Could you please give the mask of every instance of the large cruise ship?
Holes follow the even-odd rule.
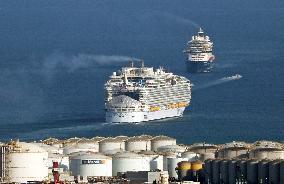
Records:
[[[197,35],[193,36],[192,35],[192,40],[187,43],[187,49],[183,51],[188,54],[187,55],[187,65],[188,71],[192,73],[203,72],[209,72],[212,68],[213,62],[215,58],[213,54],[212,55],[213,43],[214,42],[210,41],[209,37],[205,35],[203,30],[201,29],[203,28],[199,28]]]
[[[105,100],[106,116],[106,122],[140,122],[160,119],[165,118],[182,116],[185,109],[190,104],[191,96],[191,82],[186,78],[181,76],[175,75],[172,73],[165,72],[163,68],[159,68],[155,70],[151,67],[144,67],[144,63],[142,61],[140,67],[135,67],[132,61],[128,67],[124,67],[119,71],[113,73],[105,84],[106,96]]]

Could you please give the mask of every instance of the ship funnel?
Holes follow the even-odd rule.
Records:
[[[144,60],[141,60],[141,68],[144,68]]]
[[[134,65],[133,60],[130,60],[129,63],[129,67],[132,67],[133,69]]]

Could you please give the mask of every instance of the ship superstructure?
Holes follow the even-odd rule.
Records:
[[[172,73],[165,72],[163,68],[159,68],[155,70],[151,67],[144,67],[144,63],[142,61],[141,67],[134,67],[133,62],[127,67],[123,67],[121,71],[115,72],[111,75],[109,80],[105,83],[106,96],[105,100],[106,116],[106,122],[138,122],[147,121],[171,117],[182,116],[184,109],[190,104],[191,96],[191,82],[186,78],[181,76],[175,75]]]
[[[203,28],[199,28],[197,35],[192,36],[192,40],[191,40],[187,43],[187,47],[185,51],[183,52],[187,53],[187,65],[188,71],[193,73],[200,72],[208,72],[212,69],[212,65],[215,58],[213,54],[212,53],[213,47],[213,43],[208,36],[205,35],[203,30],[201,29]]]

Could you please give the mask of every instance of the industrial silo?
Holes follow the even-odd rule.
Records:
[[[178,175],[178,180],[183,181],[190,181],[190,177],[191,163],[188,161],[183,161],[179,162],[177,167]]]
[[[250,184],[258,184],[258,166],[259,160],[251,159],[252,160],[248,160],[247,163],[247,183]]]
[[[21,183],[26,183],[29,181],[42,181],[48,179],[48,167],[47,163],[48,159],[48,153],[43,149],[36,145],[23,142],[13,141],[9,143],[7,152],[5,154],[5,170],[6,174],[5,178],[5,182],[10,183],[10,182]]]
[[[112,162],[112,175],[116,177],[118,172],[123,173],[127,172],[128,171],[150,171],[150,164],[151,158],[150,156],[142,155],[133,152],[129,152],[125,151],[127,152],[116,153],[118,154],[113,155]]]
[[[229,160],[228,163],[228,176],[229,176],[228,180],[228,184],[236,184],[237,179],[238,181],[237,174],[237,173],[239,169],[237,165],[237,160],[235,159],[231,159],[233,160]]]
[[[225,159],[223,160],[221,160],[220,163],[220,182],[223,183],[229,183],[229,167],[228,169],[229,161]]]
[[[38,146],[45,150],[49,153],[58,154],[63,154],[63,152],[62,148],[60,148],[56,146],[50,145],[43,143],[31,142],[33,143],[29,143],[37,146]]]
[[[220,164],[222,160],[218,159],[216,159],[212,161],[212,184],[219,184],[220,182]]]
[[[280,182],[281,184],[284,183],[284,161],[283,159],[280,163]]]
[[[265,184],[269,182],[269,162],[271,161],[264,159],[266,160],[263,160],[259,161],[258,166],[258,183],[263,183]]]
[[[190,178],[191,181],[200,182],[198,181],[202,181],[206,178],[204,178],[205,173],[203,171],[203,167],[204,163],[200,161],[195,161],[191,162]]]
[[[205,165],[204,167],[205,183],[212,183],[212,175],[213,175],[212,171],[212,167],[213,159],[206,159],[204,165]]]
[[[151,150],[153,151],[157,151],[159,147],[170,145],[176,145],[176,139],[166,136],[157,136],[151,139]]]
[[[245,158],[249,157],[247,156],[249,148],[249,144],[248,144],[244,142],[237,142],[233,141],[235,142],[227,143],[221,146],[217,153],[217,157],[222,159],[231,159],[239,157],[241,158]]]
[[[114,154],[118,152],[125,151],[125,139],[119,138],[108,138],[101,140],[99,143],[99,152],[101,153],[110,154]]]
[[[94,153],[88,152],[84,153],[80,152],[82,153],[72,155],[70,158],[70,168],[71,174],[72,176],[95,177],[103,176],[105,177],[112,176],[112,158],[104,155],[100,153]]]
[[[280,184],[280,166],[281,160],[275,160],[270,162],[269,163],[269,183],[274,184]]]
[[[236,171],[237,177],[239,182],[243,182],[247,180],[247,161],[249,160],[245,159],[239,159],[241,160],[237,160],[237,173]]]

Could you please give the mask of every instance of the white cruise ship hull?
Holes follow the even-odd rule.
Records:
[[[177,117],[182,116],[185,109],[185,107],[180,107],[182,108],[178,108],[162,110],[151,112],[117,112],[107,111],[106,114],[106,122],[112,122],[116,123],[125,122],[131,123],[144,122],[149,121],[162,119],[166,118]]]

